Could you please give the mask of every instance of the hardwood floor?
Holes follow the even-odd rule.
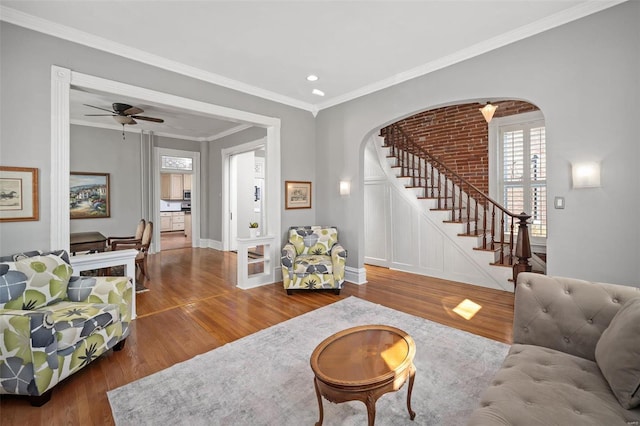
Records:
[[[208,249],[174,249],[149,256],[150,279],[144,285],[152,291],[137,294],[138,319],[133,322],[131,334],[121,352],[110,351],[94,362],[55,387],[50,401],[41,408],[31,407],[25,398],[2,395],[0,403],[0,422],[3,426],[16,425],[107,425],[114,424],[106,392],[275,324],[350,296],[354,296],[434,321],[507,343],[511,341],[513,310],[513,294],[375,267],[367,266],[368,283],[363,285],[347,283],[339,296],[328,292],[298,292],[288,297],[280,283],[247,290],[236,289],[236,254]],[[465,320],[451,310],[464,299],[470,299],[483,307],[471,320]]]

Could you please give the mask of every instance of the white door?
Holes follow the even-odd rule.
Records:
[[[249,237],[249,223],[254,221],[254,197],[255,191],[254,180],[255,166],[254,151],[247,152],[233,155],[230,159],[230,215],[230,250],[237,250],[237,243],[236,238],[245,238]]]

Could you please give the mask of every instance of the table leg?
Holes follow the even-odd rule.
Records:
[[[416,370],[414,365],[411,365],[410,369],[409,378],[408,392],[407,397],[407,406],[411,421],[415,419],[416,413],[412,410],[411,405],[411,399],[412,391],[414,383],[415,375]]]
[[[368,417],[368,426],[374,426],[375,422],[376,410],[375,406],[376,402],[376,397],[375,399],[372,392],[367,392],[367,396],[366,401],[365,403],[367,407]]]
[[[322,398],[317,382],[317,378],[314,377],[314,385],[317,397],[319,409],[319,420],[320,421],[316,422],[315,426],[321,426],[323,422],[323,409]]]

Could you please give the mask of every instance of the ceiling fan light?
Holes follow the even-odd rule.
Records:
[[[135,124],[135,122],[132,118],[127,116],[123,116],[117,115],[118,116],[113,116],[114,120],[120,124],[124,125],[127,124]]]
[[[498,108],[498,105],[492,105],[489,101],[484,107],[479,109],[488,124],[491,120],[492,119],[496,109]]]

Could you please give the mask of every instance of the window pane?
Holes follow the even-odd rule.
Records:
[[[546,203],[547,199],[546,192],[546,186],[542,185],[532,185],[531,198],[531,227],[530,234],[535,237],[546,237],[547,234],[546,229]]]
[[[172,169],[187,170],[191,171],[193,167],[193,163],[192,158],[188,158],[168,156],[162,156],[161,161],[161,169]]]
[[[505,182],[512,181],[521,181],[523,176],[524,170],[523,156],[524,154],[524,133],[521,129],[516,131],[506,132],[503,135],[503,166],[504,168],[503,175]]]
[[[546,155],[545,132],[545,127],[530,128],[530,144],[531,166],[531,178],[532,182],[540,180],[546,180]]]
[[[504,207],[508,210],[512,212],[517,214],[525,210],[524,207],[524,191],[522,186],[506,186],[504,193]]]

